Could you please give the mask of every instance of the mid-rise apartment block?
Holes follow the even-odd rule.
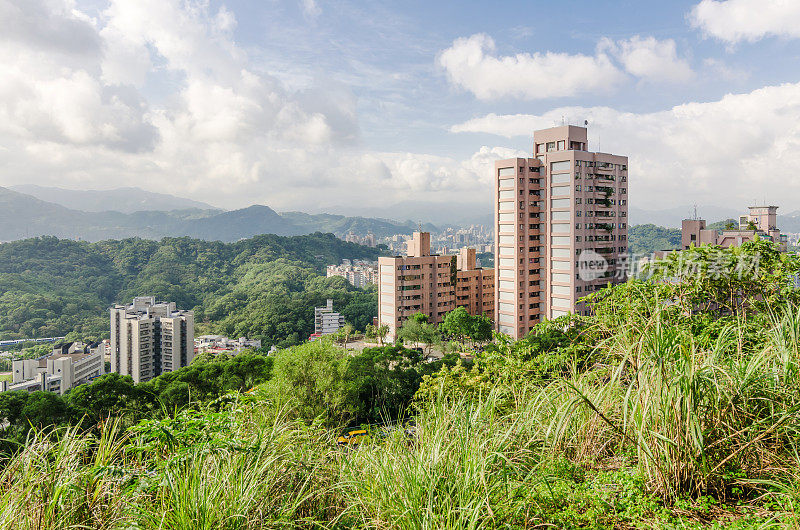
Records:
[[[87,383],[105,373],[105,365],[104,361],[105,347],[104,343],[96,343],[87,345],[82,343],[66,343],[53,349],[53,353],[37,359],[21,359],[12,361],[12,382],[0,381],[0,391],[47,391],[63,394],[78,385]]]
[[[425,314],[431,323],[441,323],[447,313],[458,307],[464,307],[472,315],[486,314],[492,317],[494,309],[494,270],[476,267],[476,254],[474,249],[462,249],[458,255],[439,255],[431,253],[431,241],[429,232],[415,232],[408,242],[406,256],[379,257],[379,324],[389,326],[391,336],[415,313]]]
[[[534,132],[534,157],[495,161],[494,173],[496,303],[495,323],[499,331],[518,339],[525,336],[536,323],[571,313],[589,312],[578,299],[611,283],[625,281],[623,264],[627,260],[628,158],[623,156],[587,151],[587,128],[566,125]]]
[[[706,228],[706,221],[702,219],[683,219],[682,224],[682,249],[688,249],[691,245],[698,246],[706,244],[724,247],[739,246],[743,243],[758,238],[770,240],[778,245],[779,249],[783,251],[787,251],[787,237],[781,233],[777,226],[777,206],[750,206],[748,214],[740,216],[738,226],[718,230]]]
[[[111,368],[113,372],[131,376],[136,383],[147,381],[159,375],[189,365],[194,357],[194,317],[192,311],[178,310],[174,302],[156,302],[155,297],[136,297],[131,305],[117,305],[110,309],[111,323]]]
[[[335,333],[346,324],[344,316],[333,310],[333,299],[327,299],[326,307],[315,307],[315,336],[327,335]]]

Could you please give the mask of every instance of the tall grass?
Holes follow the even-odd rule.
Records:
[[[704,496],[757,504],[778,511],[755,518],[766,525],[795,525],[793,512],[800,497],[800,379],[800,308],[783,308],[770,315],[756,341],[743,341],[744,325],[732,320],[711,339],[698,338],[656,304],[599,330],[606,339],[598,344],[600,363],[542,383],[502,383],[478,400],[440,395],[418,411],[413,435],[399,429],[352,448],[336,447],[337,430],[295,419],[295,411],[275,408],[264,396],[234,396],[202,410],[144,423],[123,433],[119,422],[108,422],[97,435],[70,430],[33,433],[20,453],[0,465],[0,527],[26,530],[59,528],[244,529],[284,527],[327,528],[454,528],[617,527],[644,521],[682,525],[680,502],[701,503]],[[736,517],[746,517],[746,508],[735,508]]]

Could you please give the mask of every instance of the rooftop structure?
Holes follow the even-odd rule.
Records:
[[[776,225],[777,213],[777,206],[750,206],[748,214],[740,216],[738,226],[719,230],[706,228],[706,221],[702,219],[686,219],[682,220],[681,239],[682,249],[687,249],[691,246],[698,246],[706,244],[719,246],[726,248],[733,246],[739,246],[743,243],[757,238],[770,240],[778,245],[781,251],[787,251],[787,237],[780,232]]]

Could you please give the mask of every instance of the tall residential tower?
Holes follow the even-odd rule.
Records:
[[[116,305],[110,309],[111,327],[111,371],[131,376],[136,383],[147,381],[161,374],[189,365],[194,357],[194,319],[192,311],[177,310],[175,302],[156,302],[155,297],[136,297],[131,305]]]
[[[587,311],[577,300],[590,292],[624,280],[624,266],[627,255],[627,157],[587,151],[587,128],[566,125],[534,132],[534,157],[496,161],[494,169],[495,243],[495,322],[498,330],[517,338],[524,337],[537,322],[571,313],[583,313]]]

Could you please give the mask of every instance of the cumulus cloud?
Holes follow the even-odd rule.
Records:
[[[4,168],[0,185],[28,182],[79,188],[103,188],[132,185],[198,198],[221,206],[238,207],[258,202],[279,208],[304,208],[353,203],[389,204],[425,191],[427,200],[452,200],[486,192],[490,159],[512,152],[501,148],[484,147],[465,160],[410,152],[370,152],[361,147],[357,99],[348,87],[320,79],[299,91],[291,90],[273,76],[257,69],[234,39],[235,16],[223,7],[214,10],[206,0],[112,0],[95,21],[82,12],[72,0],[34,0],[18,3],[0,0],[0,167]]]
[[[494,39],[484,34],[477,34],[469,37],[456,39],[451,46],[439,54],[438,62],[444,68],[451,83],[473,93],[478,99],[489,100],[509,97],[529,100],[575,96],[585,93],[612,92],[626,77],[626,72],[644,81],[673,82],[685,82],[694,75],[686,59],[678,57],[674,39],[658,40],[653,37],[634,36],[630,39],[615,41],[607,38],[600,40],[594,55],[560,53],[549,51],[542,53],[521,53],[511,56],[497,56]]]
[[[532,100],[536,99],[571,96],[587,92],[606,92],[622,81],[624,75],[604,52],[593,56],[550,52],[529,54],[522,53],[511,56],[495,56],[496,47],[493,38],[484,34],[476,34],[466,38],[457,38],[451,46],[439,54],[438,62],[445,70],[451,83],[473,93],[477,98],[486,100],[507,97],[512,97]]]
[[[703,0],[690,11],[689,18],[692,25],[702,30],[707,35],[734,44],[742,41],[753,42],[769,36],[778,36],[790,38],[800,37],[800,2],[793,0]]]
[[[641,206],[656,208],[688,201],[718,203],[724,201],[744,206],[757,197],[794,209],[791,204],[800,200],[800,176],[795,169],[800,162],[800,125],[796,122],[800,111],[800,83],[766,87],[748,93],[727,95],[717,101],[679,105],[664,111],[645,113],[624,112],[607,107],[564,107],[539,115],[488,115],[451,127],[452,132],[489,133],[507,137],[529,136],[534,129],[551,126],[564,115],[574,124],[589,120],[590,149],[629,155],[631,171],[631,199]]]
[[[627,40],[613,41],[609,39],[603,39],[598,47],[602,50],[606,50],[617,58],[627,72],[643,80],[678,83],[690,80],[693,76],[693,72],[686,59],[678,57],[675,41],[671,39],[659,40],[653,37],[642,37],[637,35]]]

